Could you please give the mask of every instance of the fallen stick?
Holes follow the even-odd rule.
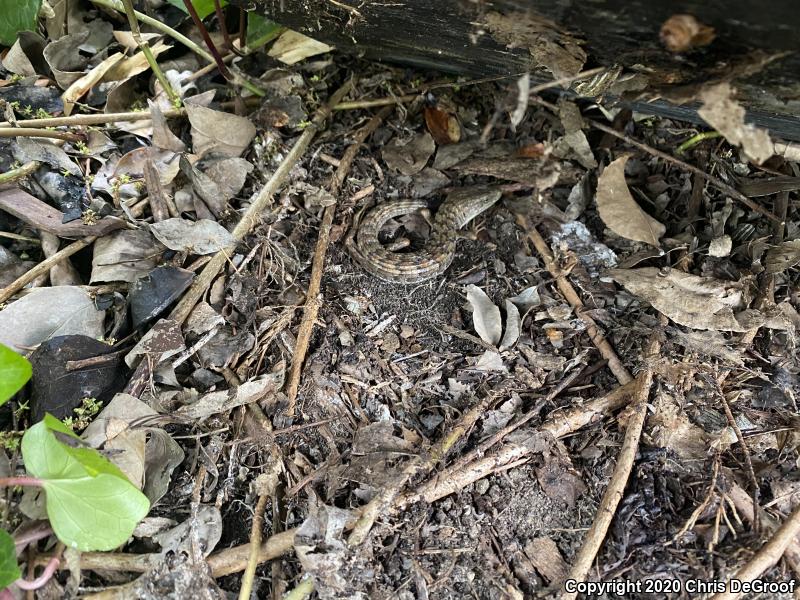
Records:
[[[624,491],[635,459],[647,412],[647,402],[653,378],[653,370],[648,360],[660,353],[660,338],[663,328],[667,323],[666,317],[661,316],[661,328],[653,332],[647,347],[643,369],[637,379],[635,394],[625,432],[624,442],[610,481],[604,493],[592,524],[574,561],[566,579],[578,582],[585,581],[609,528],[618,506],[624,495]],[[574,600],[577,596],[577,592],[564,592],[561,597],[565,600]]]
[[[294,413],[302,368],[309,345],[314,325],[321,303],[319,296],[324,268],[324,262],[330,240],[330,231],[338,202],[336,200],[325,208],[312,261],[312,269],[302,319],[299,328],[286,391],[288,399],[288,415],[293,417]],[[354,141],[345,151],[329,184],[329,190],[332,196],[336,198],[353,161],[363,143],[375,130],[391,111],[392,107],[386,107],[370,119],[370,121],[355,134]]]
[[[604,358],[608,361],[608,367],[620,383],[624,385],[633,379],[629,372],[624,366],[611,345],[602,333],[594,320],[583,310],[585,306],[577,293],[571,284],[555,263],[554,258],[547,244],[533,224],[529,221],[525,215],[517,214],[516,219],[517,223],[526,233],[543,259],[548,272],[553,276],[559,290],[575,310],[577,316],[583,321],[587,328],[587,333]]]
[[[399,496],[396,506],[401,510],[419,501],[433,502],[446,496],[459,491],[468,485],[493,473],[500,468],[526,457],[534,451],[533,447],[523,442],[506,442],[497,450],[491,454],[455,468],[445,469],[413,491],[409,491]],[[546,432],[557,438],[564,437],[591,423],[603,418],[626,405],[635,389],[636,381],[632,381],[599,398],[590,401],[581,406],[553,413],[535,432]]]
[[[735,581],[744,584],[754,581],[768,569],[776,564],[783,555],[788,546],[792,543],[800,531],[800,504],[794,510],[774,534],[745,565],[738,570],[734,576],[726,582],[726,591],[713,596],[708,600],[734,600],[741,597],[742,591],[732,591],[731,584]]]

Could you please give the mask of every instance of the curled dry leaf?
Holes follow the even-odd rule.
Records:
[[[698,115],[710,125],[721,133],[729,143],[741,147],[744,153],[757,164],[761,164],[775,154],[775,149],[768,132],[751,124],[745,123],[745,109],[733,97],[734,90],[727,81],[702,90],[700,95],[703,105],[698,110]]]
[[[454,144],[459,142],[462,134],[460,121],[455,113],[444,109],[434,105],[435,106],[425,106],[423,112],[427,128],[437,144],[442,145]]]
[[[64,116],[69,116],[76,102],[104,77],[105,74],[120,61],[124,59],[124,55],[120,53],[115,53],[104,60],[93,68],[87,73],[71,84],[65,91],[62,96],[62,100],[64,105]]]
[[[521,320],[519,310],[515,304],[510,299],[506,299],[505,303],[506,313],[506,319],[505,330],[499,347],[500,351],[509,348],[515,344],[519,338],[521,331]]]
[[[663,273],[658,268],[649,267],[632,270],[614,269],[609,272],[610,276],[620,283],[631,293],[649,302],[652,306],[675,322],[693,329],[742,332],[762,325],[764,321],[762,314],[752,310],[744,310],[743,285],[738,282],[729,282],[706,277],[701,277],[674,270]],[[734,313],[735,309],[742,312]]]
[[[502,330],[502,325],[500,309],[490,300],[483,290],[474,285],[467,286],[467,298],[473,309],[473,321],[476,333],[486,342],[493,345],[497,345],[501,338]]]
[[[714,28],[706,25],[697,20],[692,14],[674,14],[663,23],[660,32],[660,40],[669,51],[677,53],[687,52],[692,49],[710,44],[716,36]]]
[[[634,200],[630,193],[625,180],[625,166],[630,155],[624,155],[609,164],[598,179],[596,198],[600,217],[607,226],[617,234],[628,239],[644,242],[655,247],[659,247],[659,238],[664,235],[667,227],[643,211]]]

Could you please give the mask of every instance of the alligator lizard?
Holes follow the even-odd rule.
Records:
[[[480,186],[460,189],[450,193],[435,215],[429,239],[421,250],[410,252],[391,252],[382,246],[378,238],[379,231],[389,219],[426,208],[428,204],[422,200],[402,200],[383,203],[369,212],[360,225],[355,219],[346,243],[349,252],[366,271],[386,281],[401,283],[417,283],[434,277],[444,272],[450,265],[454,257],[459,230],[474,218],[495,204],[501,196],[501,192],[497,187]]]

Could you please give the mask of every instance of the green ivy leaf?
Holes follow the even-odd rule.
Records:
[[[0,45],[4,45],[9,46],[13,45],[20,31],[30,30],[34,30],[36,26],[38,13],[41,6],[41,0],[0,0]]]
[[[209,15],[214,12],[214,4],[213,0],[191,0],[192,5],[198,14],[201,20],[205,19]],[[177,7],[188,14],[183,0],[168,0],[169,3]],[[229,3],[225,0],[221,0],[220,7],[224,7]],[[5,0],[0,0],[1,2]]]
[[[44,481],[47,512],[54,531],[59,540],[80,551],[108,551],[120,546],[129,538],[139,521],[147,515],[150,507],[149,500],[126,479],[103,473],[93,477]]]
[[[0,529],[0,589],[5,588],[22,576],[16,558],[16,551],[14,539],[9,533],[4,530]]]
[[[149,512],[150,502],[126,477],[120,470],[92,448],[76,447],[83,442],[67,427],[49,413],[45,419],[27,430],[21,442],[23,458],[27,471],[41,481],[46,494],[47,513],[54,531],[61,542],[81,551],[110,550],[125,542],[137,524]]]
[[[255,12],[248,12],[247,41],[248,48],[252,50],[260,47],[278,37],[283,32],[284,27],[270,20]]]
[[[0,406],[8,400],[21,389],[30,378],[32,373],[31,365],[28,360],[23,357],[4,345],[0,344]],[[2,22],[3,17],[0,11],[0,22]],[[0,0],[1,5],[4,0]]]

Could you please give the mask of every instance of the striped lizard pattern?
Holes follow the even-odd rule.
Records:
[[[386,249],[379,241],[378,234],[388,220],[406,214],[428,208],[424,200],[404,200],[385,202],[370,211],[360,225],[356,220],[346,241],[349,252],[366,271],[386,281],[398,283],[418,283],[441,275],[450,265],[454,257],[459,231],[469,222],[495,204],[501,196],[501,191],[495,187],[479,186],[459,189],[450,193],[437,212],[434,218],[429,239],[422,249],[410,252],[393,252]]]

